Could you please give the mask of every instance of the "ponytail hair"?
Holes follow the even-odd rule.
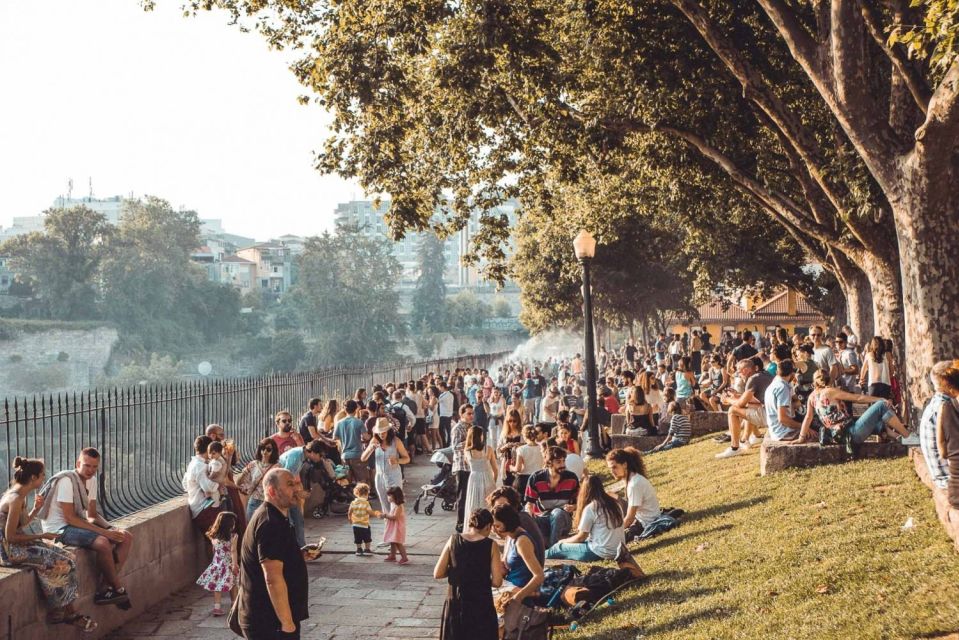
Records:
[[[633,447],[612,449],[607,455],[605,460],[614,462],[625,466],[629,475],[636,474],[647,477],[645,466],[642,456],[639,450]]]
[[[13,462],[14,476],[14,481],[18,484],[23,485],[44,472],[45,466],[43,460],[16,456]]]

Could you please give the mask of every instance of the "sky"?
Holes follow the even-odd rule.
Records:
[[[331,117],[315,105],[302,106],[295,99],[306,92],[288,69],[286,54],[269,50],[261,36],[229,26],[225,13],[203,14],[195,18],[183,17],[180,0],[157,0],[157,9],[145,13],[137,0],[1,0],[0,5],[0,82],[4,98],[0,103],[0,226],[9,227],[14,216],[39,214],[67,191],[68,180],[73,179],[73,197],[88,196],[91,178],[94,197],[156,195],[175,206],[196,210],[201,218],[221,218],[226,231],[263,240],[288,233],[311,235],[332,227],[335,204],[364,196],[359,186],[335,176],[324,176],[312,168],[314,150],[320,149]]]

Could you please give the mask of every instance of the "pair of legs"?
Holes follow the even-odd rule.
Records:
[[[350,473],[354,482],[358,483],[362,482],[363,483],[369,484],[369,464],[358,458],[353,458],[351,459],[344,459],[350,469]]]
[[[727,412],[728,426],[731,439],[731,448],[738,448],[741,442],[748,442],[749,437],[761,438],[757,423],[758,412],[753,410],[740,408],[735,406],[730,406]],[[763,411],[760,407],[759,412]]]
[[[404,544],[390,542],[390,550],[385,560],[392,562],[397,560],[397,554],[399,554],[401,563],[406,564],[409,560],[407,554],[406,549]]]
[[[451,440],[452,416],[441,416],[440,419],[439,429],[442,440],[442,446],[446,447],[450,446]]]
[[[432,449],[435,450],[443,447],[442,439],[438,425],[435,428],[431,426],[428,431],[428,440],[430,444]]]
[[[572,517],[570,513],[560,508],[555,508],[548,512],[535,516],[537,524],[545,540],[550,548],[557,544],[560,540],[566,536],[572,526]]]
[[[370,527],[355,526],[352,527],[354,536],[354,543],[356,547],[356,555],[362,555],[365,553],[372,553],[371,546],[372,539]]]
[[[133,535],[122,529],[111,530],[120,536],[120,540],[112,540],[93,531],[67,525],[61,532],[60,541],[66,545],[87,548],[95,552],[100,578],[100,586],[98,592],[105,588],[116,592],[122,590],[122,586],[119,580],[119,574],[128,557],[132,547]]]
[[[227,601],[232,604],[232,600],[230,596],[230,591],[220,592],[222,591],[213,591],[214,605],[214,616],[223,615],[222,597],[225,592],[227,596]]]
[[[852,442],[857,445],[863,443],[869,436],[882,434],[887,426],[903,437],[908,437],[909,433],[901,421],[890,403],[884,400],[873,403],[848,429]]]

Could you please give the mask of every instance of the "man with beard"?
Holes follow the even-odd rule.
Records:
[[[294,431],[292,414],[288,410],[283,410],[275,414],[275,423],[277,428],[277,432],[271,436],[281,455],[290,449],[304,446],[304,442],[300,435]]]

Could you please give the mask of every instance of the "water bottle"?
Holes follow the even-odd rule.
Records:
[[[574,621],[574,622],[571,623],[570,628],[571,631],[576,631],[578,628],[579,627],[578,623]]]

